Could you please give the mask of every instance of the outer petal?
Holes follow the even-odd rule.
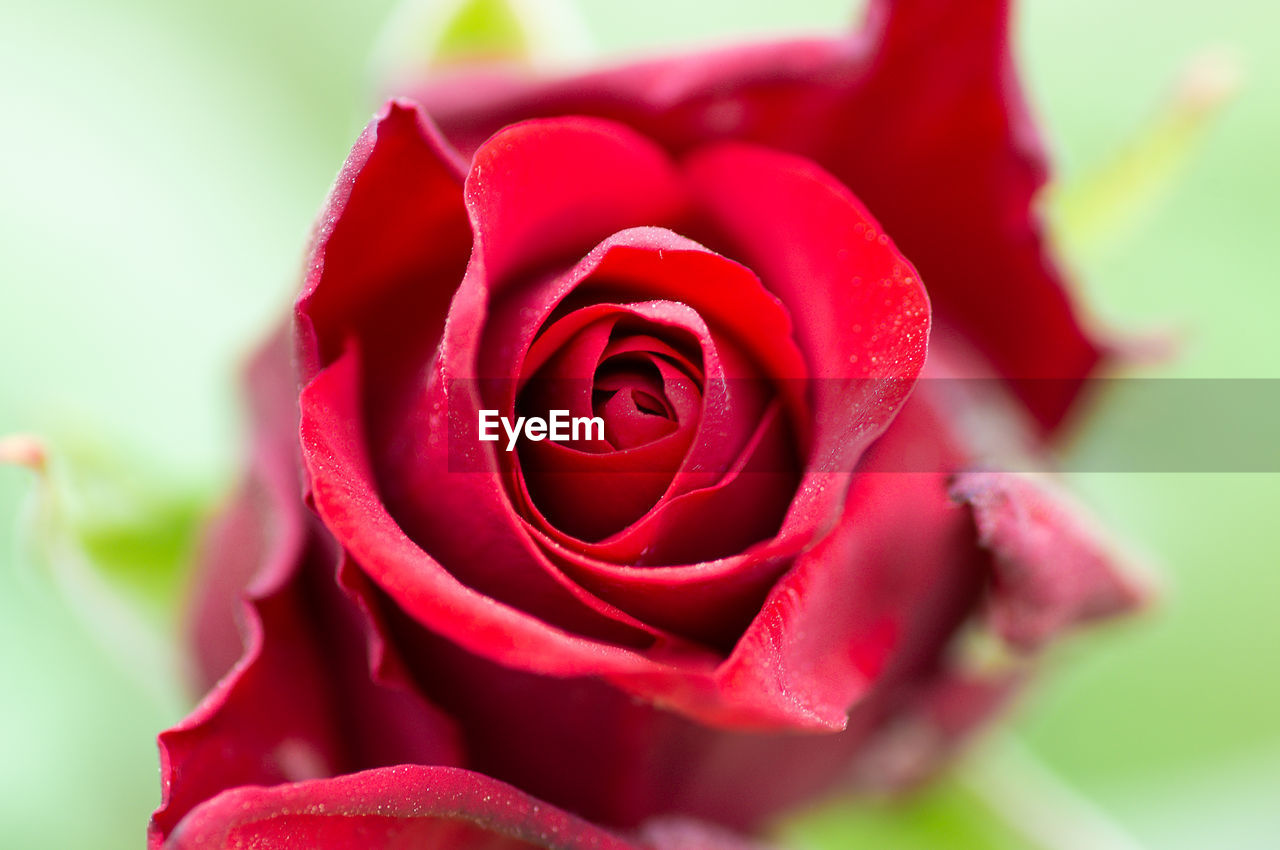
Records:
[[[801,556],[765,602],[761,616],[716,675],[716,684],[740,710],[754,701],[791,708],[788,726],[845,730],[819,736],[758,727],[743,732],[743,717],[712,717],[710,726],[642,701],[590,677],[552,679],[495,665],[435,636],[396,611],[388,616],[389,627],[424,689],[458,718],[473,767],[603,823],[632,826],[660,813],[677,812],[737,827],[749,827],[825,791],[852,785],[902,787],[922,780],[1000,708],[1025,677],[1026,667],[1018,662],[999,669],[974,664],[969,636],[1008,619],[1008,600],[1020,597],[1008,571],[1034,575],[1033,592],[1074,586],[1081,579],[1085,594],[1031,592],[1022,597],[1036,602],[1036,624],[1071,625],[1082,611],[1080,598],[1113,598],[1115,561],[1100,561],[1101,578],[1079,553],[1105,554],[1074,517],[1019,480],[982,479],[982,490],[966,489],[964,498],[991,501],[1002,530],[985,537],[982,509],[956,498],[968,477],[953,486],[946,470],[964,461],[964,446],[952,431],[951,397],[925,385],[866,456],[857,473],[841,523],[823,542]],[[1048,520],[1043,523],[1009,522],[1025,509]],[[562,770],[545,771],[548,760],[557,760]]]
[[[925,277],[941,323],[972,339],[1005,377],[1029,379],[1016,384],[1025,404],[1046,430],[1058,425],[1104,352],[1091,341],[1075,317],[1061,276],[1048,255],[1033,201],[1044,180],[1043,154],[1017,84],[1008,45],[1009,0],[872,0],[866,28],[854,38],[792,42],[698,54],[553,81],[490,78],[478,87],[464,77],[415,91],[451,138],[467,149],[504,124],[536,116],[591,114],[625,122],[678,153],[721,139],[748,140],[811,157],[851,188],[871,209]]]
[[[641,837],[628,840],[539,801],[510,786],[476,773],[452,768],[403,765],[331,779],[269,788],[240,788],[221,795],[188,815],[165,846],[169,850],[210,850],[238,848],[313,848],[317,850],[386,850],[415,847],[437,850],[656,850],[752,850],[746,842],[690,822],[664,822],[647,829]]]
[[[300,574],[275,593],[253,599],[249,609],[249,640],[244,658],[205,698],[191,715],[160,736],[163,799],[149,830],[155,847],[193,807],[223,790],[243,785],[268,785],[407,761],[452,764],[460,759],[451,723],[399,677],[392,658],[366,649],[365,626],[357,609],[340,593],[333,574],[334,560],[311,550]]]
[[[151,822],[150,837],[155,847],[191,808],[225,789],[244,784],[269,784],[412,760],[455,764],[459,757],[452,724],[408,685],[395,657],[371,626],[361,608],[344,594],[335,580],[337,550],[302,502],[296,433],[298,414],[286,337],[278,333],[254,359],[249,375],[257,430],[251,475],[241,493],[215,525],[199,570],[195,646],[204,687],[218,679],[194,713],[160,736],[163,799]]]
[[[420,350],[430,351],[443,327],[445,312],[470,254],[471,238],[462,196],[465,165],[441,137],[419,108],[411,103],[392,101],[362,133],[333,187],[314,234],[304,286],[297,305],[302,373],[304,380],[340,353],[348,335],[367,330],[372,336],[399,341],[406,318],[404,312],[412,306],[412,328]],[[407,351],[390,360],[412,360]]]
[[[974,613],[986,578],[986,560],[975,546],[972,520],[947,498],[946,475],[901,472],[894,468],[901,453],[917,450],[921,442],[937,455],[957,456],[943,444],[947,432],[926,407],[910,403],[855,476],[839,524],[819,545],[801,555],[792,569],[773,588],[758,617],[726,663],[716,672],[726,688],[742,692],[758,691],[803,702],[815,718],[837,730],[845,725],[850,708],[887,680],[936,661],[962,623]]]
[[[301,485],[297,440],[296,380],[290,361],[291,342],[287,327],[280,327],[253,358],[245,374],[255,434],[250,461],[250,472],[236,497],[207,530],[195,584],[191,612],[192,644],[196,649],[196,684],[201,691],[208,689],[240,659],[250,630],[248,620],[252,615],[243,597],[251,585],[260,595],[279,587],[293,574],[306,546],[306,513],[299,500]]]
[[[951,707],[959,705],[970,724],[987,716],[993,701],[942,699],[955,689],[943,646],[920,646],[916,658],[905,659],[854,707],[845,730],[835,734],[799,734],[783,731],[749,733],[704,724],[630,696],[624,691],[592,677],[551,678],[496,665],[430,633],[388,605],[390,632],[425,691],[458,719],[471,768],[513,784],[542,799],[603,824],[631,829],[655,816],[686,815],[735,828],[752,829],[793,806],[870,777],[884,784],[887,772],[860,769],[868,759],[891,761],[909,745],[914,761],[931,765],[966,730]],[[897,719],[911,719],[911,739],[900,741]]]
[[[870,30],[879,45],[867,82],[843,103],[816,156],[862,196],[925,276],[938,314],[988,356],[1000,374],[1012,378],[1014,391],[1046,430],[1058,425],[1103,354],[1076,320],[1062,276],[1050,256],[1034,201],[1045,179],[1044,158],[1033,121],[1020,91],[1009,45],[1010,0],[880,0],[872,5]]]
[[[982,545],[992,552],[994,572],[990,615],[993,628],[1005,641],[1022,650],[1036,649],[1068,627],[1121,614],[1140,605],[1150,593],[1140,576],[1090,518],[1045,480],[1025,475],[979,472],[957,476],[951,495],[972,510]]]

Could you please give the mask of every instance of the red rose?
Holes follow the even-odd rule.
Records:
[[[1079,327],[1029,211],[1042,171],[1008,66],[1005,3],[876,2],[863,35],[703,55],[558,81],[454,80],[391,103],[358,141],[319,225],[297,314],[298,395],[281,340],[261,355],[253,374],[260,437],[248,486],[212,534],[196,624],[203,678],[216,686],[189,720],[162,736],[166,797],[151,826],[154,847],[304,834],[312,846],[388,846],[409,836],[448,836],[459,847],[484,830],[541,847],[616,840],[578,817],[626,832],[677,814],[741,829],[837,783],[897,784],[917,777],[998,703],[1019,677],[968,670],[961,649],[964,632],[988,626],[1016,652],[1028,653],[1068,625],[1128,609],[1139,597],[1094,535],[1044,483],[1010,473],[971,473],[993,419],[1006,431],[1026,419],[1032,450],[1048,440],[1101,355]],[[556,410],[600,422],[601,432],[560,439],[479,440],[486,418],[548,417]],[[686,822],[632,834],[643,844],[666,847],[722,842]],[[920,376],[1003,378],[998,394],[957,394]]]

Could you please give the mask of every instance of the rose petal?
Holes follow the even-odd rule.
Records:
[[[781,392],[796,394],[798,382],[809,375],[803,357],[794,344],[791,320],[775,296],[763,287],[750,270],[666,229],[647,227],[624,230],[604,240],[566,274],[551,277],[506,293],[494,303],[479,353],[478,375],[516,380],[523,365],[522,351],[533,359],[527,368],[534,369],[548,356],[552,346],[535,345],[534,336],[561,306],[577,298],[588,302],[576,312],[591,315],[605,304],[665,301],[687,304],[695,311],[701,324],[728,348],[732,344],[751,353],[757,363],[725,375],[734,381],[779,380]],[[561,333],[561,322],[554,322],[546,333]],[[728,461],[736,455],[736,446],[726,451]],[[803,404],[792,398],[789,406],[798,410]],[[807,432],[801,419],[797,429]]]
[[[756,829],[782,811],[848,785],[864,756],[880,755],[881,735],[900,732],[891,721],[909,716],[939,754],[956,744],[936,722],[935,693],[954,679],[938,646],[897,668],[853,708],[845,731],[834,734],[797,734],[794,727],[768,732],[705,724],[631,695],[593,677],[549,678],[494,664],[433,635],[395,610],[390,612],[391,634],[398,645],[412,648],[408,662],[427,691],[460,719],[471,767],[599,823],[631,829],[656,816],[687,815],[734,828]]]
[[[685,163],[699,203],[736,255],[749,265],[790,311],[810,372],[811,442],[805,477],[780,534],[809,535],[835,521],[850,474],[865,448],[885,430],[910,392],[923,366],[930,325],[929,303],[917,274],[850,191],[809,161],[767,149],[727,143],[698,153]]]
[[[523,122],[500,131],[476,152],[467,181],[466,202],[478,244],[474,261],[484,272],[471,277],[490,291],[499,291],[520,270],[532,271],[552,261],[579,256],[608,236],[629,227],[664,224],[674,220],[683,209],[683,191],[670,161],[655,144],[623,125],[585,117]]]
[[[614,328],[620,316],[617,305],[597,305],[589,309],[576,311],[554,323],[535,343],[528,355],[513,399],[509,387],[503,387],[499,410],[509,416],[517,412],[514,403],[509,411],[505,402],[519,400],[522,408],[542,414],[556,408],[568,410],[572,416],[592,416],[594,412],[593,387],[595,375]],[[593,440],[578,448],[582,451],[611,451],[615,447]]]
[[[318,850],[375,850],[416,847],[464,850],[481,846],[495,850],[527,850],[534,847],[555,850],[640,850],[682,846],[674,841],[665,845],[627,841],[585,821],[540,802],[509,786],[473,772],[448,767],[407,765],[269,788],[240,788],[226,792],[195,810],[182,822],[164,847],[172,850],[252,847],[259,848],[314,848]]]
[[[253,445],[249,466],[252,471],[229,506],[211,524],[201,545],[200,568],[196,574],[190,618],[192,643],[196,648],[198,690],[206,690],[233,667],[243,652],[249,630],[244,602],[247,587],[260,596],[280,587],[293,574],[306,541],[306,511],[300,500],[301,482],[297,441],[298,414],[295,377],[291,363],[291,339],[286,327],[278,328],[252,359],[245,373],[254,425]]]
[[[380,583],[417,583],[426,576],[448,576],[449,585],[485,601],[510,601],[529,622],[551,634],[585,634],[629,647],[654,645],[655,635],[603,617],[605,608],[554,571],[548,572],[515,518],[502,479],[494,466],[476,466],[466,455],[487,448],[472,435],[470,441],[449,438],[445,420],[473,429],[481,404],[475,378],[490,290],[504,286],[500,269],[489,267],[490,248],[500,267],[507,252],[528,250],[527,260],[542,250],[558,251],[550,242],[538,247],[529,221],[561,222],[569,233],[589,234],[592,228],[624,227],[633,222],[667,218],[678,199],[663,189],[663,168],[673,183],[675,171],[656,148],[622,128],[591,121],[564,121],[508,130],[477,155],[468,182],[468,206],[478,239],[467,274],[455,295],[444,340],[412,405],[390,411],[375,410],[365,431],[361,413],[378,406],[356,375],[345,375],[325,391],[311,392],[312,407],[304,406],[303,430],[324,441],[343,444],[335,451],[358,466],[338,473],[329,458],[313,457],[312,444],[303,439],[314,492],[326,491],[321,513],[346,547],[356,550],[347,533],[363,535],[361,562]],[[572,184],[562,185],[542,159],[525,160],[544,148],[545,156],[575,170]],[[381,449],[374,457],[354,458],[350,441],[359,439]],[[428,569],[408,567],[412,580],[394,566],[407,560],[432,564]],[[490,635],[501,645],[515,647],[512,635],[505,630]],[[453,492],[446,515],[439,495]],[[390,536],[369,531],[398,525]],[[359,504],[349,498],[357,491],[364,493]],[[525,641],[521,653],[537,643]],[[381,516],[361,518],[369,510]],[[456,610],[443,615],[456,621]]]
[[[534,117],[567,114],[596,115],[628,124],[678,154],[722,138],[753,141],[815,159],[864,200],[925,277],[940,320],[974,341],[1005,376],[1027,379],[1016,384],[1023,401],[1047,431],[1059,423],[1107,350],[1091,339],[1075,315],[1063,278],[1048,252],[1034,200],[1044,181],[1044,154],[1018,86],[1009,49],[1009,0],[872,0],[862,32],[845,38],[804,40],[699,53],[559,79],[501,78],[491,72],[482,86],[463,77],[419,86],[412,94],[428,107],[452,140],[469,150],[503,124]]]
[[[548,532],[568,540],[598,541],[623,530],[671,498],[722,478],[742,444],[749,439],[764,408],[760,379],[729,380],[726,369],[736,369],[741,375],[741,358],[731,346],[721,346],[696,310],[683,303],[660,301],[629,304],[625,311],[653,325],[680,332],[700,342],[706,374],[701,394],[695,391],[679,368],[665,361],[654,364],[679,409],[676,431],[663,440],[625,450],[603,453],[580,451],[568,445],[548,441],[532,443],[521,450],[522,472],[531,496],[538,492],[546,494],[540,514],[550,518]]]
[[[152,820],[153,841],[164,837],[191,808],[223,790],[243,785],[266,785],[411,760],[442,764],[456,763],[459,758],[451,722],[414,692],[393,679],[383,680],[371,673],[359,616],[340,595],[332,578],[333,560],[315,561],[313,555],[304,568],[318,580],[292,583],[281,590],[252,602],[249,644],[244,657],[185,720],[160,736],[163,799]]]
[[[1044,480],[1020,474],[975,472],[956,476],[951,495],[971,510],[983,545],[992,553],[994,577],[990,614],[995,630],[1008,642],[1023,651],[1037,648],[1066,628],[1133,610],[1151,593],[1138,568],[1130,564],[1090,517]]]
[[[641,620],[727,652],[759,609],[771,582],[786,568],[790,559],[757,554],[757,542],[774,534],[794,492],[797,475],[789,466],[789,455],[793,442],[777,402],[763,416],[756,434],[724,477],[713,486],[697,489],[672,497],[622,533],[592,546],[575,545],[555,538],[546,543],[567,572],[585,587]],[[734,521],[709,527],[708,518],[732,517]],[[742,554],[723,557],[725,551]]]
[[[192,807],[222,790],[244,784],[267,784],[411,760],[453,764],[458,756],[451,723],[408,685],[393,653],[376,637],[366,655],[365,620],[333,582],[337,558],[323,531],[307,518],[297,487],[272,488],[262,484],[264,473],[292,466],[294,451],[280,457],[267,452],[252,484],[226,514],[234,519],[218,526],[230,548],[212,549],[201,570],[202,585],[215,591],[204,599],[198,639],[211,637],[210,624],[231,619],[225,607],[234,599],[243,610],[245,653],[188,718],[160,736],[164,799],[152,818],[151,834],[154,847]],[[279,338],[261,354],[252,373],[261,380],[288,372],[277,367],[283,351]],[[288,394],[270,398],[264,432],[269,434],[292,405]],[[212,647],[198,644],[206,671],[228,648],[215,628]],[[264,531],[239,535],[248,516],[261,525]],[[224,572],[229,555],[244,559],[230,573]],[[260,438],[259,451],[270,442]],[[292,470],[285,480],[298,478]]]
[[[948,446],[946,426],[931,409],[912,401],[868,455],[852,482],[842,519],[825,539],[797,559],[794,567],[774,585],[759,614],[716,677],[741,698],[763,699],[762,694],[791,695],[813,713],[814,721],[840,729],[849,710],[885,677],[928,663],[971,612],[985,583],[985,560],[975,545],[971,518],[948,499],[946,475],[938,473],[900,472],[900,453],[915,451],[922,444],[955,463],[961,456],[955,446]]]
[[[418,106],[407,101],[391,101],[361,135],[336,181],[314,234],[305,283],[297,305],[304,380],[341,352],[346,337],[354,333],[401,342],[406,309],[410,307],[415,340],[420,349],[429,352],[439,338],[447,308],[471,251],[471,235],[461,192],[466,167]],[[390,362],[413,358],[395,357]]]
[[[880,44],[869,79],[842,104],[817,153],[873,210],[925,277],[938,314],[981,349],[1001,373],[1013,379],[1014,390],[1047,430],[1059,424],[1104,353],[1077,321],[1063,278],[1050,255],[1034,200],[1045,180],[1044,153],[1032,118],[1021,94],[1009,46],[1010,0],[878,1],[870,11],[870,34]]]
[[[572,541],[602,540],[648,513],[674,485],[682,462],[700,430],[701,399],[693,392],[683,399],[683,419],[659,439],[609,452],[581,451],[571,445],[546,441],[521,446],[518,486],[523,487],[531,516],[547,533]],[[675,367],[665,363],[667,369],[675,371]]]
[[[726,146],[699,154],[686,165],[702,202],[741,253],[766,276],[766,283],[802,321],[798,332],[812,369],[822,380],[814,382],[817,433],[812,470],[792,509],[777,548],[782,551],[826,531],[836,521],[850,471],[861,451],[888,425],[922,365],[928,326],[927,304],[918,279],[850,193],[812,165],[787,155],[741,146]],[[644,570],[634,580],[652,603],[695,572]],[[696,580],[710,591],[720,581],[728,594],[741,601],[744,584],[724,577],[741,568],[741,559],[731,559],[711,569],[699,566]],[[752,563],[777,569],[780,564],[767,552],[753,553]],[[758,569],[751,575],[771,581],[777,573]],[[842,255],[829,251],[832,244],[848,246]],[[623,597],[611,591],[610,597],[626,608]],[[866,281],[862,286],[848,286],[856,276]],[[739,179],[744,172],[754,175],[750,184]],[[751,238],[768,232],[768,241]]]
[[[323,371],[302,393],[302,445],[311,480],[313,500],[326,525],[372,579],[393,594],[409,612],[477,651],[547,672],[569,672],[583,669],[645,667],[649,663],[631,648],[663,645],[663,636],[628,623],[541,567],[532,543],[522,535],[505,537],[496,519],[511,514],[510,504],[490,474],[438,471],[450,485],[453,504],[469,508],[452,514],[447,537],[441,529],[430,554],[407,536],[379,498],[371,473],[359,416],[358,359],[354,350]],[[464,583],[437,560],[444,550],[445,563],[469,567],[468,578],[488,582],[484,593]],[[520,609],[497,601],[514,590]],[[497,574],[476,572],[492,563],[504,566]],[[442,447],[448,438],[437,430],[432,438]]]
[[[572,633],[529,611],[541,603],[530,597],[518,609],[468,587],[403,533],[374,494],[357,413],[360,408],[353,383],[360,370],[350,353],[325,370],[302,394],[302,440],[313,483],[313,499],[327,526],[372,579],[391,596],[406,614],[477,655],[522,669],[555,676],[608,675],[623,689],[717,725],[777,728],[806,727],[817,723],[812,712],[789,695],[763,690],[746,694],[748,698],[712,679],[716,656],[660,631],[644,627],[587,598],[580,586],[563,586],[579,607],[565,599],[554,600],[558,615],[572,615]],[[527,550],[498,551],[502,541],[486,508],[454,516],[456,540],[493,553],[488,557],[472,556],[470,565],[503,564],[502,580],[507,589],[523,575],[509,567],[535,554]],[[480,473],[453,478],[456,503],[475,507],[491,488],[465,492],[469,482],[489,479]],[[531,566],[552,578],[551,565],[532,561]]]
[[[404,435],[392,445],[406,447],[395,463],[400,487],[412,486],[415,493],[387,494],[397,520],[449,570],[475,569],[494,562],[508,565],[501,575],[458,574],[464,582],[526,611],[534,611],[558,626],[580,628],[581,620],[568,621],[558,607],[539,607],[541,596],[520,590],[529,570],[542,568],[530,562],[526,546],[533,544],[512,511],[495,458],[474,460],[461,456],[448,460],[437,454],[467,446],[481,446],[473,432],[443,439],[438,421],[442,411],[471,429],[481,404],[474,380],[465,379],[467,356],[453,356],[448,347],[438,363],[440,373],[418,407],[419,416],[405,423]],[[687,263],[705,286],[704,294],[737,293],[760,308],[730,324],[732,330],[780,332],[790,328],[775,299],[763,291],[754,277],[740,267],[666,231],[647,229],[618,233],[592,252],[566,284],[547,282],[548,292],[532,301],[503,297],[492,323],[502,326],[502,315],[520,317],[521,311],[534,310],[532,322],[526,313],[522,322],[535,325],[574,289],[572,283],[597,268],[609,270],[608,279],[623,287],[630,281],[644,281],[639,291],[648,293],[651,285],[666,285],[683,298],[698,299],[699,292],[681,292],[675,279],[660,274],[667,263],[677,270]],[[787,377],[804,368],[792,343],[772,345],[771,359]],[[730,465],[731,458],[706,463],[717,481]],[[455,303],[459,339],[475,324],[466,322]],[[715,316],[728,312],[720,302],[707,300]],[[509,529],[492,519],[509,515],[514,525]],[[447,505],[437,495],[448,489],[456,495]],[[450,380],[443,372],[455,369],[460,380]],[[467,504],[465,517],[450,506]],[[471,529],[470,523],[484,521],[484,529]],[[722,452],[726,445],[713,441],[712,448]],[[477,548],[494,553],[480,557]]]
[[[333,580],[336,557],[301,500],[296,435],[298,416],[287,334],[278,331],[253,359],[247,374],[256,426],[251,477],[214,526],[197,574],[199,593],[194,638],[203,686],[213,690],[190,717],[160,736],[164,799],[153,817],[152,836],[158,842],[192,806],[224,789],[241,784],[280,782],[329,771],[373,766],[413,758],[449,764],[458,757],[451,724],[407,686],[392,652],[377,640],[367,660],[361,616],[340,594]]]

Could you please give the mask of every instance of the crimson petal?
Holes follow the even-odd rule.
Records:
[[[982,545],[992,553],[994,578],[990,616],[993,628],[1005,641],[1022,650],[1037,649],[1066,628],[1130,611],[1143,603],[1151,592],[1142,570],[1116,548],[1089,515],[1043,478],[1009,473],[972,472],[957,476],[951,490],[953,497],[972,511]]]
[[[696,846],[684,841],[681,833],[654,832],[655,841],[630,841],[539,801],[508,785],[470,771],[440,766],[403,765],[338,777],[267,788],[246,787],[229,791],[198,808],[182,822],[165,846],[169,850],[215,850],[219,848],[313,848],[317,850],[387,850],[410,847],[429,847],[438,850],[534,850],[682,850],[690,847],[731,849],[744,846],[705,840],[716,833],[703,832]]]
[[[724,144],[698,152],[685,163],[699,203],[736,255],[754,269],[795,319],[797,341],[809,362],[812,435],[806,474],[781,534],[810,533],[835,521],[852,470],[868,445],[886,429],[912,389],[924,363],[930,327],[930,305],[918,275],[849,190],[808,160],[755,146]]]
[[[303,378],[309,377],[340,354],[346,338],[352,334],[398,341],[405,318],[404,292],[411,297],[414,338],[422,350],[429,351],[439,339],[448,305],[471,250],[471,236],[461,191],[467,167],[418,106],[410,102],[392,100],[360,136],[334,185],[313,237],[305,283],[296,307]],[[392,363],[413,358],[387,358]]]
[[[201,592],[195,635],[202,678],[219,680],[192,714],[159,737],[164,795],[150,826],[150,844],[157,847],[190,809],[224,789],[246,784],[268,784],[412,760],[453,764],[459,757],[453,726],[405,680],[397,658],[368,620],[359,595],[353,604],[334,580],[339,556],[301,500],[295,437],[298,417],[286,337],[277,333],[254,360],[248,375],[257,422],[253,474],[213,529],[199,572]]]
[[[558,79],[542,80],[519,76],[428,81],[411,93],[432,111],[449,137],[468,150],[504,124],[532,117],[565,114],[596,115],[629,124],[677,155],[724,138],[755,142],[811,158],[830,171],[867,203],[927,279],[940,321],[973,340],[1004,376],[1014,378],[1023,402],[1047,432],[1063,420],[1087,378],[1110,352],[1092,338],[1077,318],[1062,275],[1050,255],[1034,201],[1045,180],[1044,152],[1019,88],[1009,46],[1010,0],[872,0],[862,32],[840,38],[803,40],[698,53]]]

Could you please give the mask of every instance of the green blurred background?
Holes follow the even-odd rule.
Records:
[[[0,21],[0,430],[50,433],[58,447],[109,463],[95,505],[118,517],[125,539],[155,543],[145,562],[161,569],[180,555],[181,536],[155,545],[156,509],[179,532],[233,480],[242,440],[233,374],[244,353],[290,302],[309,225],[352,141],[373,110],[370,55],[392,2],[86,0],[2,1]],[[1080,638],[1052,655],[1050,673],[1017,707],[1016,732],[1026,750],[1146,848],[1278,848],[1280,840],[1280,474],[1075,474],[1073,484],[1104,518],[1163,565],[1168,589],[1162,607],[1144,619]],[[1084,295],[1103,323],[1127,329],[1177,328],[1184,342],[1180,356],[1151,375],[1280,378],[1276,239],[1280,224],[1280,7],[1268,0],[1170,4],[1153,0],[1025,0],[1018,23],[1019,57],[1065,184],[1083,179],[1150,126],[1185,63],[1206,47],[1231,47],[1245,69],[1245,87],[1201,138],[1194,159],[1126,237],[1075,258]],[[27,470],[0,467],[0,846],[136,848],[159,789],[154,734],[180,717],[182,701],[145,684],[169,677],[164,657],[104,644],[67,606],[15,539],[15,517],[33,489]],[[792,0],[783,4],[737,0],[576,0],[595,45],[602,55],[801,29],[838,29],[852,19],[849,0]],[[1000,764],[980,756],[968,774],[908,807],[890,811],[833,806],[790,832],[793,840],[810,847],[947,848],[1020,847],[991,813]],[[1080,444],[1106,440],[1106,421],[1127,415],[1123,393],[1106,398]],[[1070,798],[1048,794],[1047,805],[1072,821]],[[97,544],[108,560],[129,548],[109,538]],[[171,583],[151,582],[148,593],[172,593]]]

